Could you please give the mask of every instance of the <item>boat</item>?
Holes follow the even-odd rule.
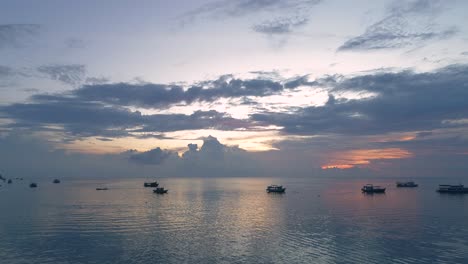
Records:
[[[418,187],[418,184],[417,184],[412,181],[407,181],[409,182],[396,182],[396,187]]]
[[[463,187],[465,186],[460,184],[458,185],[439,185],[439,190],[438,188],[437,192],[442,193],[452,193],[457,194],[468,193],[468,187]]]
[[[60,180],[59,179],[55,179],[54,178],[53,183],[56,184],[60,183]]]
[[[106,187],[99,187],[101,188],[96,188],[96,190],[108,190],[108,188]]]
[[[146,182],[144,183],[144,187],[158,187],[159,185],[160,184],[156,181],[154,182]]]
[[[37,186],[37,184],[36,183],[32,183],[28,186],[31,188],[36,188]]]
[[[159,194],[164,194],[168,192],[168,190],[166,189],[163,188],[165,187],[159,187],[155,189],[154,188],[153,192]]]
[[[371,184],[367,184],[361,188],[362,192],[365,193],[385,193],[386,188],[378,186],[375,186]]]
[[[266,190],[269,194],[271,192],[278,193],[284,193],[286,189],[286,188],[281,185],[271,185],[267,187]]]
[[[12,183],[12,180],[10,179],[8,179],[7,183],[10,184]]]

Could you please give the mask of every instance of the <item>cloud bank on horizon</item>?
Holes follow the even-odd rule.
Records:
[[[317,175],[335,173],[354,175],[436,176],[448,173],[463,178],[468,168],[468,60],[466,54],[467,31],[460,8],[467,4],[459,1],[416,0],[412,1],[359,1],[351,7],[340,1],[299,0],[295,1],[270,0],[266,1],[241,0],[237,1],[196,1],[186,6],[178,6],[170,2],[144,2],[137,6],[119,3],[109,9],[114,16],[125,10],[136,12],[111,27],[105,18],[91,15],[86,21],[63,6],[48,6],[49,17],[33,14],[26,20],[27,11],[8,24],[0,21],[0,53],[5,59],[0,66],[0,130],[2,169],[12,173],[27,173],[33,168],[47,175],[47,171],[57,165],[57,173],[65,171],[68,166],[77,167],[72,160],[81,160],[77,175],[99,171],[112,175],[134,172],[147,176],[156,170],[167,175],[228,176],[249,175]],[[23,10],[22,4],[8,1],[3,4],[11,10]],[[62,15],[69,15],[71,19],[62,26],[54,22]],[[165,9],[160,21],[147,10]],[[85,10],[104,3],[80,3]],[[64,14],[54,14],[54,8],[64,8]],[[270,40],[280,41],[282,45],[270,45]],[[91,31],[88,23],[96,25]],[[26,161],[31,169],[23,167]]]

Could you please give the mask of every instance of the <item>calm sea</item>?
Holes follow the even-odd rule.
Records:
[[[38,182],[39,188],[30,189],[28,180],[14,182],[10,185],[3,183],[0,189],[0,263],[232,263],[468,263],[468,195],[444,195],[434,192],[439,183],[459,183],[455,181],[431,179],[420,180],[418,188],[397,189],[392,179],[370,180],[286,178],[165,178],[158,181],[170,191],[165,195],[153,194],[152,189],[143,187],[144,179],[92,180],[77,180],[63,179],[61,184],[52,184],[51,180]],[[369,182],[388,186],[386,194],[363,195],[359,187]],[[285,194],[266,194],[265,186],[277,183],[288,187]],[[109,187],[108,191],[96,191],[95,187]]]

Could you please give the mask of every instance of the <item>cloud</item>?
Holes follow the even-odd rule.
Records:
[[[324,134],[371,135],[394,132],[426,130],[447,127],[443,121],[449,119],[459,119],[468,117],[468,105],[464,100],[468,95],[467,85],[468,81],[468,65],[454,65],[424,73],[417,73],[410,71],[394,72],[381,72],[353,77],[336,77],[331,83],[329,77],[323,82],[332,87],[330,91],[331,95],[327,103],[322,106],[302,108],[298,110],[292,109],[291,113],[258,113],[251,116],[252,120],[284,127],[284,132],[288,134],[311,135]],[[342,93],[343,92],[370,92],[377,95],[364,99],[342,100],[336,100],[332,93]]]
[[[158,147],[154,149],[144,152],[133,154],[130,157],[130,161],[141,164],[145,164],[158,165],[162,163],[172,155],[176,155],[175,154],[169,151],[165,150],[163,150]]]
[[[37,71],[44,74],[53,80],[56,80],[66,84],[73,85],[77,85],[81,83],[86,73],[86,69],[84,65],[76,64],[62,65],[57,64],[53,65],[45,65],[37,67]]]
[[[247,120],[235,119],[225,114],[214,111],[196,111],[190,115],[178,114],[163,114],[143,115],[138,111],[131,111],[126,108],[118,106],[107,106],[101,103],[80,101],[69,98],[58,97],[54,99],[51,95],[45,101],[41,100],[45,95],[32,97],[33,103],[17,103],[4,106],[0,106],[0,117],[11,119],[15,123],[3,126],[11,128],[20,128],[32,131],[51,131],[52,126],[54,131],[59,130],[74,138],[89,137],[107,137],[111,138],[131,136],[139,138],[146,137],[151,134],[162,132],[201,129],[231,130],[241,128],[248,128],[254,125]]]
[[[253,26],[253,30],[258,33],[261,33],[269,35],[282,34],[287,34],[293,32],[297,28],[304,26],[308,23],[308,18],[298,17],[282,18],[277,18],[273,20],[269,20]]]
[[[83,40],[75,38],[69,38],[65,40],[65,46],[71,49],[82,49],[86,47],[85,42]]]
[[[269,12],[289,10],[296,10],[304,8],[311,5],[315,5],[322,1],[318,0],[239,0],[237,1],[224,0],[220,1],[215,1],[204,5],[183,15],[183,17],[189,20],[205,16],[208,16],[216,18],[223,17],[236,17],[249,15],[258,13],[259,12]]]
[[[433,22],[438,14],[442,12],[443,8],[443,2],[431,0],[417,0],[408,2],[400,1],[396,1],[389,9],[385,18],[369,26],[363,34],[350,38],[338,48],[338,51],[360,51],[384,49],[401,48],[418,44],[422,44],[432,40],[443,40],[455,35],[459,30],[455,27],[440,29]]]
[[[0,87],[2,87],[13,86],[15,83],[17,78],[20,77],[31,77],[30,73],[26,70],[22,69],[17,69],[6,66],[0,65]]]
[[[5,48],[15,48],[22,47],[30,38],[35,36],[39,33],[41,26],[37,24],[0,24],[0,49]]]
[[[164,108],[177,103],[184,103],[189,104],[196,101],[206,101],[210,102],[222,98],[237,98],[247,96],[265,96],[277,93],[283,90],[283,85],[279,82],[263,79],[251,79],[247,80],[237,79],[227,75],[214,80],[207,81],[193,85],[185,89],[181,86],[177,85],[155,84],[145,83],[141,84],[119,83],[108,84],[102,83],[87,84],[78,89],[73,90],[71,95],[74,99],[82,101],[96,101],[115,105],[126,106],[134,106],[148,108]],[[60,96],[66,99],[69,95],[57,95],[52,97],[48,96],[42,96],[41,100],[46,100],[50,98],[57,101]]]
[[[184,25],[203,18],[215,19],[217,20],[231,18],[237,18],[249,16],[254,18],[254,22],[251,28],[254,32],[270,36],[281,36],[281,38],[270,38],[276,46],[283,45],[286,41],[287,35],[291,33],[296,29],[305,25],[309,22],[310,11],[312,7],[323,1],[319,0],[239,0],[237,1],[223,0],[209,3],[189,12],[183,14],[181,20]],[[277,17],[273,19],[269,18]]]

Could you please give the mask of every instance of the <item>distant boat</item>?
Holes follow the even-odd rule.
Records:
[[[10,179],[8,179],[7,183],[10,184],[12,183],[12,180]]]
[[[168,192],[168,190],[163,188],[164,187],[159,187],[155,189],[154,188],[153,192],[159,194],[164,194]]]
[[[407,181],[409,182],[396,182],[396,187],[418,187],[418,184],[417,184],[412,181]]]
[[[55,179],[54,178],[53,183],[56,184],[60,183],[60,180],[59,179]]]
[[[266,190],[269,194],[271,192],[278,193],[284,193],[286,189],[287,188],[285,188],[281,185],[271,185],[267,187]]]
[[[158,187],[159,185],[160,184],[156,181],[154,182],[146,182],[144,183],[144,187]]]
[[[31,188],[36,188],[37,186],[37,184],[36,183],[32,183],[28,186]]]
[[[364,185],[361,189],[363,193],[384,193],[386,189],[386,188],[378,186],[375,186],[371,184]]]
[[[96,190],[108,190],[108,188],[106,187],[102,187],[100,188],[96,188]]]
[[[439,185],[439,190],[438,188],[437,192],[442,193],[452,193],[457,194],[468,193],[468,188],[463,185],[459,184],[460,185]]]

